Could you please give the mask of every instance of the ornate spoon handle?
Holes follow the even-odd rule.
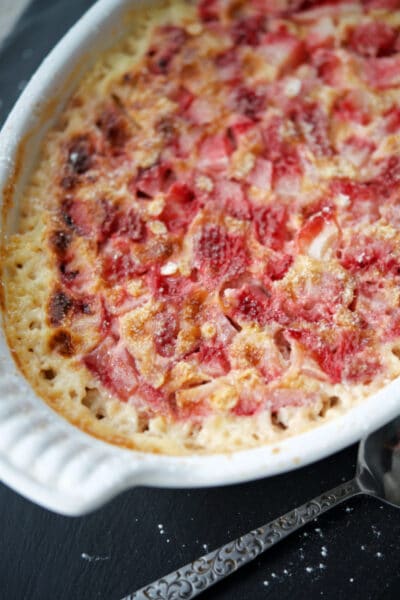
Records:
[[[212,552],[205,555],[177,570],[144,587],[131,595],[127,596],[122,600],[190,600],[254,559],[266,550],[290,534],[336,505],[362,492],[356,480],[354,479],[344,483],[261,527],[252,531]]]

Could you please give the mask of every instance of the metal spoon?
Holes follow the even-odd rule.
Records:
[[[250,532],[218,549],[213,551],[126,597],[122,600],[190,600],[254,559],[266,550],[321,514],[354,496],[361,494],[367,494],[394,506],[400,507],[400,416],[388,424],[370,435],[360,443],[357,468],[355,478],[323,494],[263,526]]]

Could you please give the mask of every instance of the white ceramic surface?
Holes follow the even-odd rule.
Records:
[[[51,510],[70,515],[79,515],[98,507],[121,491],[135,485],[190,487],[235,483],[284,472],[327,456],[358,440],[366,433],[380,426],[400,412],[400,380],[396,381],[345,415],[308,432],[280,443],[278,453],[275,445],[226,455],[181,457],[170,457],[146,454],[121,449],[95,439],[81,432],[52,411],[33,391],[17,370],[1,333],[0,336],[0,479],[20,493]],[[123,34],[126,21],[123,17],[136,0],[100,0],[62,40],[43,63],[26,88],[9,117],[0,135],[0,193],[14,171],[16,156],[22,139],[29,133],[14,198],[17,207],[19,193],[33,165],[37,146],[84,71],[89,67],[95,56]],[[46,101],[56,97],[58,105],[43,124],[43,111],[50,112]],[[8,230],[13,227],[10,222],[4,226]]]

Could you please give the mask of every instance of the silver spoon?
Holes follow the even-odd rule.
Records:
[[[254,559],[269,548],[323,513],[352,497],[361,494],[366,494],[394,506],[400,507],[400,416],[388,424],[370,435],[360,443],[359,447],[357,468],[355,478],[323,494],[263,526],[250,532],[235,540],[205,555],[128,596],[122,600],[190,600]]]

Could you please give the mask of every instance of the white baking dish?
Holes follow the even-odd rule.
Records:
[[[191,487],[234,483],[284,472],[327,456],[358,440],[367,432],[380,426],[400,412],[400,381],[396,380],[380,392],[341,416],[303,434],[274,445],[227,455],[174,457],[145,454],[118,448],[84,434],[52,411],[30,388],[15,366],[2,333],[0,343],[0,478],[18,492],[46,507],[64,514],[77,515],[96,508],[123,490],[135,485]],[[134,0],[100,0],[62,40],[43,63],[27,86],[8,119],[0,135],[0,190],[3,200],[11,194],[13,206],[18,206],[19,195],[36,159],[38,145],[82,75],[99,53],[115,42],[128,26],[127,14],[134,4]],[[7,223],[3,223],[4,236],[13,226],[13,210]],[[10,182],[16,183],[10,191]]]

